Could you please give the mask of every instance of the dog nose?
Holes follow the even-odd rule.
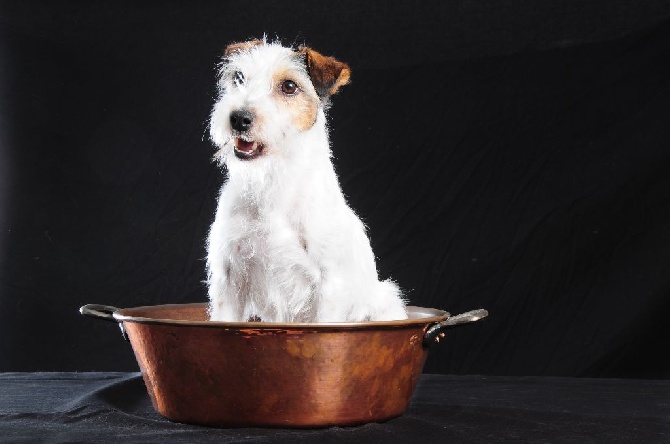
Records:
[[[230,113],[230,122],[232,129],[238,131],[242,132],[246,131],[250,129],[253,123],[254,117],[253,113],[247,110],[237,110]]]

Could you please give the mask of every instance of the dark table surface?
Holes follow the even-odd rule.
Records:
[[[241,442],[342,443],[409,442],[480,443],[505,442],[524,443],[670,443],[670,381],[539,377],[506,377],[423,375],[406,414],[385,423],[353,427],[304,430],[280,429],[215,429],[170,422],[157,414],[153,409],[139,373],[0,373],[0,443],[55,442],[224,443]]]

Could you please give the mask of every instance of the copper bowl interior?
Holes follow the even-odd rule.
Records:
[[[226,322],[208,321],[207,303],[192,303],[188,304],[173,304],[146,306],[119,309],[114,314],[114,318],[121,322],[164,323],[162,324],[200,326],[217,328],[226,327],[259,328],[302,328],[306,327],[320,329],[345,328],[369,328],[425,324],[444,321],[450,316],[448,312],[436,309],[413,306],[407,306],[408,319],[404,320],[388,321],[322,323],[281,323],[259,322]]]

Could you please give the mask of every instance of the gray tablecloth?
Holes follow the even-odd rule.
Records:
[[[136,373],[0,373],[0,443],[65,442],[105,443],[114,442],[165,443],[231,443],[236,442],[347,443],[404,442],[485,443],[504,442],[525,443],[670,443],[670,381],[559,378],[551,377],[499,377],[423,375],[406,415],[381,424],[371,424],[355,427],[302,430],[280,429],[217,429],[174,423],[163,418],[153,410],[140,375]]]

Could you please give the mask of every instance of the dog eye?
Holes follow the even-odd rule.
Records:
[[[290,80],[285,80],[281,85],[281,92],[287,95],[293,95],[297,93],[299,89],[297,85],[294,81]]]
[[[239,85],[244,84],[245,79],[243,73],[239,71],[235,71],[233,75],[233,80],[235,84],[239,86]]]

